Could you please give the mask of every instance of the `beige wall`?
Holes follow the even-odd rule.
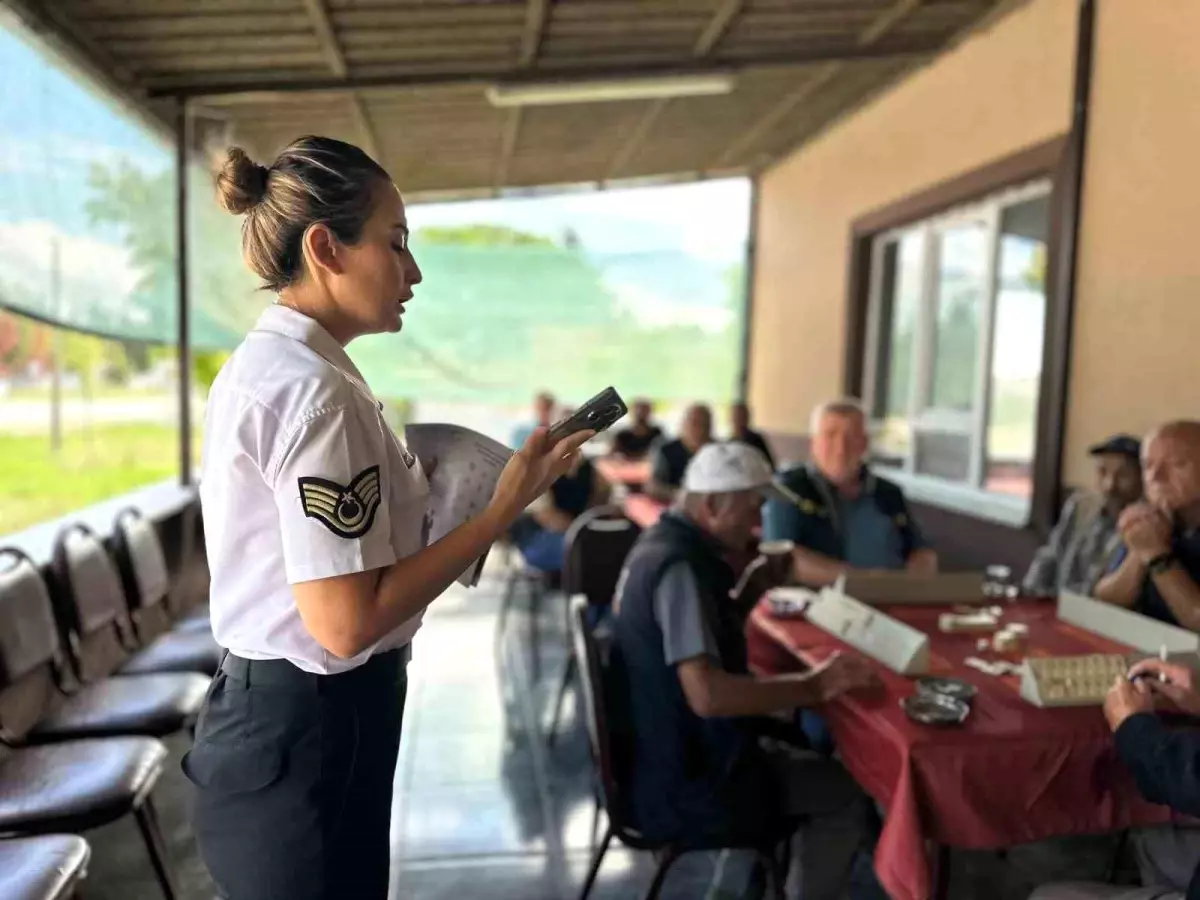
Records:
[[[1200,180],[1200,3],[1190,0],[1102,0],[1099,13],[1086,171],[1066,451],[1066,480],[1077,483],[1087,477],[1086,445],[1117,428],[1140,432],[1169,417],[1200,416]]]
[[[855,219],[904,197],[1068,131],[1076,13],[1076,0],[1033,0],[880,97],[766,173],[761,182],[749,394],[760,425],[768,430],[805,432],[809,411],[818,401],[840,392],[843,369],[850,225]]]

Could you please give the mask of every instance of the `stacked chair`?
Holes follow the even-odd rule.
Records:
[[[72,835],[49,835],[40,837],[0,840],[0,896],[8,900],[66,900],[75,896],[78,885],[86,876],[86,867],[90,857],[90,847],[83,838]]]
[[[55,900],[72,897],[85,875],[90,850],[80,834],[131,815],[139,826],[156,878],[167,900],[176,897],[173,875],[151,796],[169,754],[161,738],[192,730],[221,655],[202,616],[183,629],[178,623],[188,610],[172,593],[163,551],[154,526],[134,510],[119,515],[114,530],[115,559],[98,536],[82,524],[70,525],[58,536],[48,582],[33,561],[16,549],[0,549],[0,897],[16,900]]]
[[[120,674],[139,674],[161,672],[197,672],[211,676],[219,669],[223,652],[211,635],[207,617],[191,619],[185,628],[175,628],[170,602],[170,580],[164,553],[155,527],[135,509],[126,509],[117,518],[114,531],[117,561],[126,598],[131,635],[140,647],[120,668]]]

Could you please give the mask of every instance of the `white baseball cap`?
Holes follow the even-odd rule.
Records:
[[[773,469],[764,454],[756,448],[739,442],[705,444],[692,458],[685,472],[681,490],[690,493],[709,494],[756,490],[767,497],[797,504],[800,498],[776,481]]]

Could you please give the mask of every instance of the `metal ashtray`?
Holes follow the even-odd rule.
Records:
[[[779,618],[794,618],[803,616],[809,606],[816,597],[814,593],[804,588],[792,587],[783,587],[771,590],[767,595],[772,614]]]
[[[942,694],[934,693],[917,693],[900,701],[900,705],[910,719],[927,725],[957,725],[962,723],[971,711],[967,702]]]
[[[916,687],[918,694],[935,694],[949,697],[958,700],[969,702],[977,693],[976,686],[966,681],[955,678],[931,676],[925,676],[916,680]]]

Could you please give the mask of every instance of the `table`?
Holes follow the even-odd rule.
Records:
[[[610,456],[596,459],[593,464],[602,477],[611,484],[629,487],[642,487],[651,479],[652,465],[651,460],[628,460]]]
[[[647,529],[655,525],[667,508],[666,504],[644,494],[630,494],[623,500],[622,505],[626,515],[643,529]]]
[[[963,658],[977,654],[976,635],[939,633],[936,619],[947,607],[888,607],[887,613],[930,634],[931,674],[959,676],[979,687],[970,715],[961,728],[940,728],[911,722],[901,710],[898,700],[914,692],[912,680],[879,666],[883,688],[869,696],[847,696],[821,708],[845,765],[861,786],[888,811],[875,856],[875,871],[893,900],[927,900],[946,885],[935,886],[929,851],[935,848],[944,872],[944,848],[993,849],[1060,835],[1096,833],[1172,821],[1170,810],[1141,799],[1132,777],[1120,761],[1099,707],[1039,709],[1020,698],[1018,677],[994,678],[963,665]],[[798,661],[810,665],[847,646],[806,620],[774,618],[765,604],[758,605],[746,627],[752,666],[758,672],[771,673],[797,669]],[[1122,646],[1057,620],[1054,603],[1034,601],[1007,605],[1003,622],[1024,621],[1030,628],[1029,655],[1123,652]]]

